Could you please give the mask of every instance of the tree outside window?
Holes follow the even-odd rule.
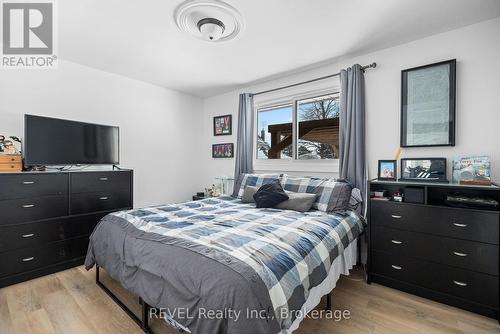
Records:
[[[298,105],[297,126],[299,133],[297,144],[297,155],[298,159],[338,159],[339,155],[339,94],[335,94],[298,101]]]
[[[339,94],[338,93],[300,100],[296,100],[293,104],[259,109],[257,113],[257,159],[289,159],[295,157],[300,160],[311,159],[323,160],[328,159],[338,159],[339,153]],[[293,151],[293,141],[296,137],[296,152]],[[295,112],[296,128],[292,126]],[[297,131],[298,135],[292,132]]]

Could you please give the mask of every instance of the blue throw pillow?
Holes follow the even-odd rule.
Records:
[[[262,185],[257,192],[253,196],[256,203],[256,208],[272,208],[280,203],[289,199],[289,197],[282,188],[282,187],[278,180],[277,182],[270,183]]]

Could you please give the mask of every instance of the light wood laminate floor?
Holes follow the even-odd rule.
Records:
[[[100,333],[104,334],[125,333],[142,333],[138,326],[95,284],[95,270],[88,272],[81,267],[71,269],[8,287],[0,289],[0,334],[50,334],[54,333],[71,334]],[[320,334],[341,333],[491,333],[500,333],[500,327],[495,320],[464,311],[375,284],[369,285],[359,280],[354,280],[342,277],[333,293],[333,309],[350,310],[351,319],[336,322],[332,319],[306,319],[295,333],[299,334],[314,333]],[[154,321],[151,327],[159,334],[173,334],[177,332],[167,328],[161,321]],[[115,285],[115,292],[132,304],[137,303],[137,299]]]

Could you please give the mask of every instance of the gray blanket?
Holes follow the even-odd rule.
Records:
[[[149,305],[160,308],[168,308],[167,312],[176,321],[186,327],[194,334],[223,333],[254,334],[275,334],[281,331],[275,318],[267,288],[257,276],[252,268],[235,259],[230,260],[226,255],[220,259],[221,254],[214,253],[201,256],[195,251],[172,245],[172,238],[141,231],[124,219],[109,215],[97,226],[92,235],[85,264],[87,271],[97,263],[104,268],[111,277],[121,283],[126,289],[145,300]],[[221,312],[225,312],[223,319],[218,319]],[[260,312],[258,317],[252,309]],[[247,312],[252,312],[249,317]]]

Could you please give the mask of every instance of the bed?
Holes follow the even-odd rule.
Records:
[[[125,288],[142,299],[146,305],[163,310],[167,321],[180,330],[194,333],[283,334],[296,330],[304,316],[320,302],[320,298],[331,291],[340,275],[347,274],[356,261],[357,239],[364,229],[358,214],[349,211],[341,215],[314,210],[303,213],[269,208],[257,209],[254,204],[246,204],[234,197],[224,196],[197,201],[116,212],[104,217],[92,234],[85,263],[87,270],[96,265],[105,269],[108,274]]]

